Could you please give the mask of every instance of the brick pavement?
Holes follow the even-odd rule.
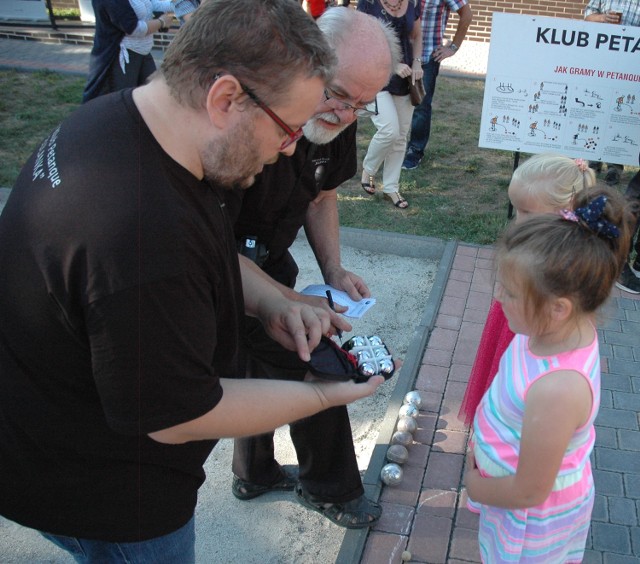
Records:
[[[361,561],[365,564],[399,563],[404,550],[411,552],[411,562],[442,563],[480,562],[477,540],[478,518],[466,508],[465,492],[462,486],[463,459],[469,434],[457,416],[493,292],[492,275],[492,248],[459,244],[456,251],[432,332],[428,340],[414,388],[420,391],[423,399],[419,419],[419,428],[415,433],[402,483],[394,487],[383,487],[380,499],[384,507],[383,517],[367,537]],[[640,562],[640,430],[638,414],[640,410],[640,297],[615,289],[600,317],[599,332],[602,358],[602,400],[600,413],[596,422],[597,435],[593,464],[597,492],[589,543],[584,562],[588,564],[628,564]]]

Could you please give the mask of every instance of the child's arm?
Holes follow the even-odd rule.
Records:
[[[513,509],[530,507],[541,504],[550,494],[568,444],[575,431],[588,420],[593,400],[589,386],[583,376],[573,371],[556,371],[541,378],[530,387],[526,399],[520,453],[516,475],[500,478],[483,478],[475,466],[473,457],[469,458],[471,467],[466,471],[465,480],[468,494],[471,499],[482,504]]]

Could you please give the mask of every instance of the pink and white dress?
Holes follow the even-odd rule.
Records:
[[[537,356],[528,349],[529,337],[516,335],[501,359],[498,372],[489,389],[482,399],[474,420],[474,434],[472,446],[478,468],[483,477],[501,477],[515,474],[518,462],[526,395],[531,385],[541,377],[558,370],[574,370],[587,380],[592,392],[593,402],[588,422],[575,432],[568,446],[551,494],[541,505],[525,509],[504,509],[470,502],[470,509],[480,511],[479,543],[483,563],[575,563],[582,562],[594,500],[594,486],[589,458],[595,442],[594,422],[600,404],[600,365],[598,341],[594,330],[593,342],[586,347],[547,357]]]

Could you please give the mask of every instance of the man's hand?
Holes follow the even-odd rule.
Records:
[[[326,283],[339,290],[346,292],[352,300],[357,301],[371,296],[370,291],[363,279],[357,275],[344,269],[339,265],[337,266],[327,267],[324,272],[324,276]]]
[[[441,45],[435,49],[432,54],[432,59],[437,62],[440,63],[447,58],[448,58],[456,54],[456,50],[448,46]]]
[[[322,335],[334,333],[334,328],[349,332],[353,327],[339,315],[322,307],[309,306],[302,301],[289,300],[282,296],[281,298],[266,300],[261,303],[257,311],[257,316],[263,324],[268,334],[285,348],[297,352],[302,361],[310,361],[310,353],[318,344]]]
[[[339,405],[344,405],[365,397],[372,395],[385,380],[382,376],[379,375],[370,377],[366,382],[356,383],[352,380],[345,382],[331,382],[315,380],[309,383],[316,391],[324,409]]]

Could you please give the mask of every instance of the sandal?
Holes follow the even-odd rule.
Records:
[[[396,207],[400,209],[405,209],[409,207],[407,200],[402,197],[398,192],[391,193],[383,193],[384,198],[388,200]]]
[[[270,485],[263,485],[253,483],[243,480],[234,474],[232,484],[232,492],[235,497],[240,500],[250,500],[269,492],[276,491],[292,491],[298,482],[298,470],[296,466],[290,465],[281,466],[281,472],[282,476],[277,481]]]
[[[324,516],[336,525],[344,527],[348,529],[357,529],[371,527],[378,521],[382,513],[382,509],[380,505],[363,495],[351,501],[339,503],[327,503],[312,501],[304,492],[300,483],[298,483],[295,489],[296,496],[299,502],[307,508],[317,512]]]
[[[374,195],[376,191],[375,181],[374,177],[375,176],[369,175],[369,181],[366,183],[361,181],[361,185],[363,189],[366,193],[370,195]]]

